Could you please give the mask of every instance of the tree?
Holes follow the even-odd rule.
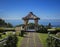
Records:
[[[43,33],[47,33],[47,30],[44,25],[39,25],[39,30],[37,32]]]
[[[51,29],[51,25],[52,26],[50,22],[47,27],[47,29]]]
[[[13,27],[11,23],[10,23],[4,22],[6,21],[0,18],[0,27]]]
[[[7,23],[8,28],[9,27],[13,27],[14,26],[10,23]]]
[[[4,27],[5,25],[5,21],[2,19],[0,19],[0,27]]]

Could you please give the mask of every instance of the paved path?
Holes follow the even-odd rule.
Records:
[[[38,35],[38,33],[34,32],[28,32],[26,36],[24,38],[21,43],[21,46],[19,47],[42,47],[41,43],[40,42]]]

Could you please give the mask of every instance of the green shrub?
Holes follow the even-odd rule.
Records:
[[[54,29],[48,29],[48,32],[52,33],[50,34],[55,34],[59,32],[60,32],[60,30],[56,28],[52,28]]]
[[[4,32],[4,30],[5,32],[4,27],[0,27],[0,33]]]
[[[0,39],[2,37],[1,33],[0,35]]]
[[[7,33],[3,32],[3,36],[4,35]]]
[[[6,41],[7,47],[16,47],[17,42],[18,40],[16,35],[11,35],[13,36],[8,36],[7,43]]]
[[[56,28],[56,31],[59,32],[60,32],[60,28]]]
[[[40,28],[37,32],[43,33],[47,33],[47,29],[45,27],[41,27],[43,28]]]
[[[23,31],[25,30],[21,30],[21,37],[23,37],[25,32]]]

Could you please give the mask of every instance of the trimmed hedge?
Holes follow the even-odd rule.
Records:
[[[0,27],[0,33],[5,32],[4,27]]]
[[[48,29],[47,31],[51,33],[51,34],[55,34],[59,32],[60,32],[60,30],[53,28],[55,29]]]
[[[44,27],[42,28],[41,28],[36,32],[42,33],[46,33],[50,32],[51,34],[55,34],[59,32],[60,32],[60,29],[47,29]]]
[[[42,33],[48,33],[47,29],[43,27],[44,28],[40,28],[37,32]]]

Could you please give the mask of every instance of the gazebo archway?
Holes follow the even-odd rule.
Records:
[[[27,30],[27,28],[29,20],[34,20],[35,26],[35,31],[39,30],[38,29],[38,20],[40,20],[40,18],[35,15],[31,12],[27,15],[27,16],[22,18],[24,21],[24,26],[25,24],[24,29],[26,32]]]

